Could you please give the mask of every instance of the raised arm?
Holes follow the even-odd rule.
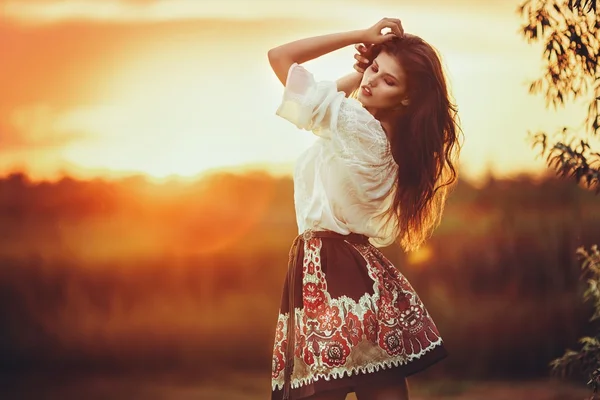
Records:
[[[394,37],[403,35],[403,30],[400,21],[396,19],[384,18],[376,24],[368,29],[343,32],[324,35],[297,40],[274,48],[268,51],[268,56],[269,62],[278,79],[285,85],[288,71],[293,63],[301,64],[347,46],[358,43],[365,43],[372,44],[381,43]],[[390,32],[383,34],[380,32],[385,28],[391,28]]]
[[[361,42],[363,37],[362,31],[349,31],[347,32],[337,33],[324,35],[297,40],[274,48],[268,51],[268,56],[269,62],[273,70],[281,83],[285,85],[288,71],[293,63],[301,64],[329,53],[350,45]]]
[[[362,79],[363,74],[358,72],[353,72],[336,80],[337,90],[339,91],[343,91],[347,97],[356,89],[358,88]]]
[[[348,98],[359,86],[363,76],[365,69],[369,66],[372,61],[372,55],[371,53],[372,45],[355,44],[357,52],[354,57],[356,61],[354,65],[355,72],[350,73],[340,78],[336,82],[338,92],[339,91],[343,91]]]

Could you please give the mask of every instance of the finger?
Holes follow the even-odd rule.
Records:
[[[359,65],[355,64],[354,67],[355,70],[360,73],[364,73],[365,70],[361,67]]]
[[[356,50],[360,52],[361,53],[363,53],[367,51],[367,48],[362,44],[356,44],[355,46]]]
[[[362,63],[358,62],[357,62],[353,64],[355,68],[359,68],[363,70],[363,71],[366,70],[367,67],[369,67],[369,64]]]
[[[393,32],[389,32],[382,36],[382,42],[386,42],[394,39],[400,37],[395,33]]]
[[[400,37],[403,37],[405,33],[404,30],[403,26],[402,25],[401,20],[397,19],[397,24],[399,29],[400,35]]]
[[[390,21],[392,24],[392,26],[390,27],[395,34],[399,37],[402,37],[404,34],[404,30],[402,26],[401,21],[398,19],[390,19]]]
[[[399,19],[387,18],[385,18],[381,21],[383,22],[382,26],[382,30],[385,26],[385,28],[390,28],[391,30],[396,36],[401,37],[403,36],[404,32],[401,22]]]
[[[355,54],[354,57],[357,61],[363,63],[367,64],[369,63],[369,59],[359,54]]]
[[[365,62],[358,60],[357,60],[354,65],[359,66],[359,67],[364,69],[370,66],[370,61],[368,60]]]

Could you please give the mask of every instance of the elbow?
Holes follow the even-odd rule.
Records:
[[[287,75],[288,70],[293,62],[289,61],[287,57],[281,52],[279,48],[271,48],[267,54],[269,63],[274,72],[284,86]]]
[[[283,65],[287,64],[291,65],[293,63],[289,61],[289,57],[283,52],[282,52],[280,48],[272,48],[267,52],[268,59],[270,64],[273,69],[279,68]]]
[[[277,56],[277,48],[272,48],[268,51],[267,55],[269,62],[272,63],[273,61]]]
[[[267,55],[269,62],[272,66],[278,63],[281,59],[282,57],[281,52],[278,47],[274,48],[273,48],[268,51]]]

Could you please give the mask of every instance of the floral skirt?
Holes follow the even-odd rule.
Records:
[[[447,353],[436,325],[415,291],[407,280],[378,249],[370,244],[366,236],[357,234],[343,235],[329,231],[308,231],[296,238],[290,252],[290,261],[277,321],[273,351],[272,372],[272,399],[301,399],[323,391],[345,389],[351,393],[357,386],[393,382],[422,370],[446,357]],[[291,309],[296,319],[288,320]]]

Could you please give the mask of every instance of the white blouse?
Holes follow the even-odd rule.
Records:
[[[393,218],[387,224],[382,215],[392,204],[397,168],[385,133],[380,123],[357,100],[345,97],[345,93],[338,90],[334,81],[315,81],[313,74],[295,62],[289,69],[282,101],[277,110],[277,115],[291,122],[301,129],[313,132],[319,138],[297,158],[294,174],[294,200],[299,235],[308,229],[329,230],[342,234],[357,233],[368,236],[370,243],[377,247],[390,246],[398,236]]]

